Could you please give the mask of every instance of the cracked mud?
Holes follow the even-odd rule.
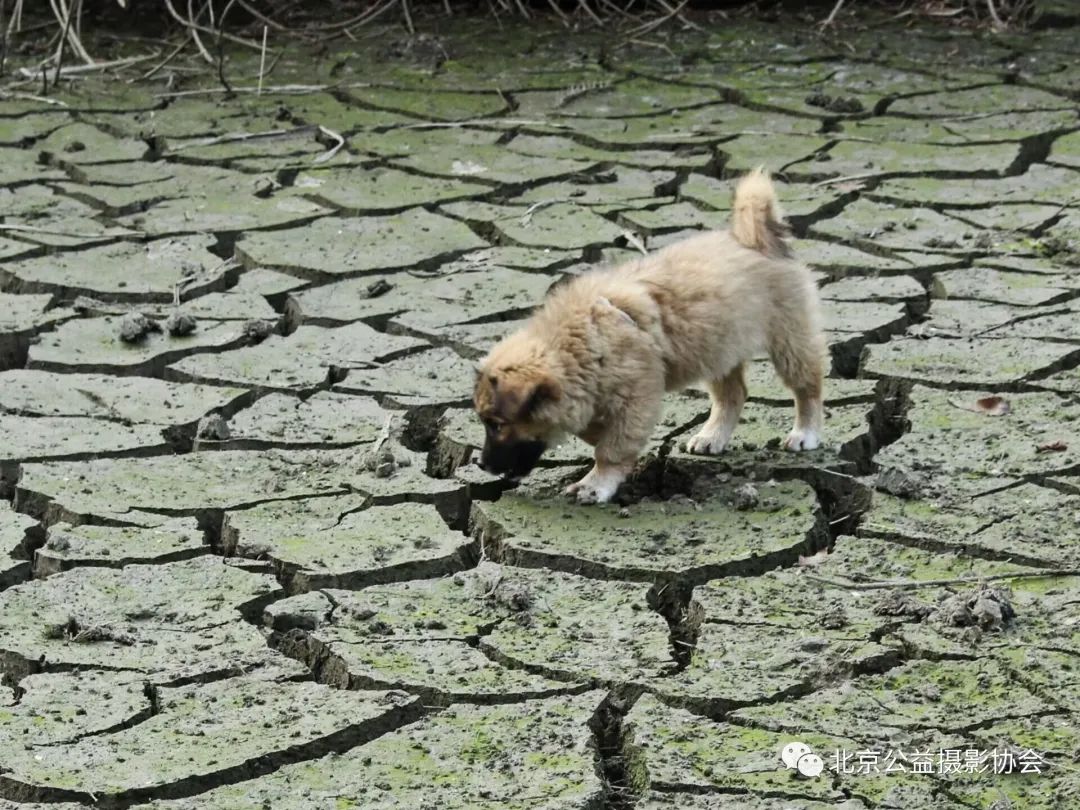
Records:
[[[9,97],[0,107],[0,808],[528,808],[838,810],[1059,810],[1080,806],[1080,325],[1080,140],[1074,24],[979,38],[959,29],[856,29],[844,43],[774,24],[742,22],[707,31],[653,31],[662,49],[634,40],[613,51],[596,35],[525,25],[482,34],[449,24],[437,39],[445,61],[375,49],[321,55],[287,48],[267,92],[226,98],[205,70],[182,75],[183,95],[96,78],[57,87],[53,104]],[[548,453],[530,479],[513,488],[472,464],[484,433],[469,409],[473,363],[560,280],[726,222],[732,177],[762,162],[774,171],[798,252],[819,280],[831,357],[823,447],[795,456],[778,447],[792,420],[791,398],[763,359],[748,368],[749,402],[729,448],[716,458],[684,452],[709,410],[703,389],[674,395],[617,504],[580,508],[557,494],[589,464],[591,448],[575,438]],[[779,751],[797,739],[828,760],[834,752],[1037,751],[1042,772],[830,770],[807,779],[784,767]],[[252,54],[230,53],[236,75],[256,75]],[[342,134],[344,147],[329,153],[318,127]]]

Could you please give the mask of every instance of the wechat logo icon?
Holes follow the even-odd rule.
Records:
[[[801,742],[793,741],[785,745],[781,751],[781,758],[786,768],[795,770],[804,777],[811,778],[819,776],[824,771],[824,763],[820,756],[812,752],[809,746]]]

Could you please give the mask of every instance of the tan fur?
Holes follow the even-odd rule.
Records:
[[[590,272],[555,288],[526,325],[497,345],[481,363],[474,400],[481,418],[510,435],[545,440],[566,432],[578,435],[595,446],[595,467],[583,480],[567,489],[583,502],[607,501],[634,464],[659,419],[663,394],[701,380],[707,385],[714,403],[707,423],[687,445],[690,452],[721,453],[731,435],[746,397],[742,365],[764,351],[796,398],[796,421],[786,445],[794,450],[816,448],[821,430],[825,352],[816,287],[808,269],[790,258],[784,228],[769,177],[759,170],[744,177],[736,189],[731,231],[704,233],[617,268]]]

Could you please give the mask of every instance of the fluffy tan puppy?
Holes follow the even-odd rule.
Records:
[[[731,229],[698,235],[619,267],[589,272],[555,287],[525,326],[495,346],[478,368],[473,404],[487,431],[480,466],[516,480],[531,471],[548,445],[572,433],[595,447],[595,464],[589,473],[564,491],[583,503],[607,502],[630,472],[659,420],[663,394],[702,380],[713,400],[708,420],[687,445],[689,453],[722,453],[736,426],[746,398],[744,363],[767,352],[783,382],[795,393],[795,423],[784,444],[790,450],[815,449],[821,441],[823,372],[826,354],[816,286],[808,269],[793,259],[785,239],[787,232],[769,176],[759,169],[743,177],[735,189]]]

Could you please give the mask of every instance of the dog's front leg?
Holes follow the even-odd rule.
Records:
[[[564,488],[564,494],[574,496],[579,503],[584,504],[604,503],[609,501],[614,495],[633,467],[633,462],[624,465],[606,463],[597,458],[592,469],[579,481]]]
[[[652,433],[659,418],[663,393],[662,379],[652,380],[640,380],[630,395],[621,399],[621,408],[617,409],[605,423],[595,443],[594,466],[581,480],[565,488],[564,493],[575,497],[580,504],[607,503],[616,493],[620,485],[632,471],[637,460]]]

